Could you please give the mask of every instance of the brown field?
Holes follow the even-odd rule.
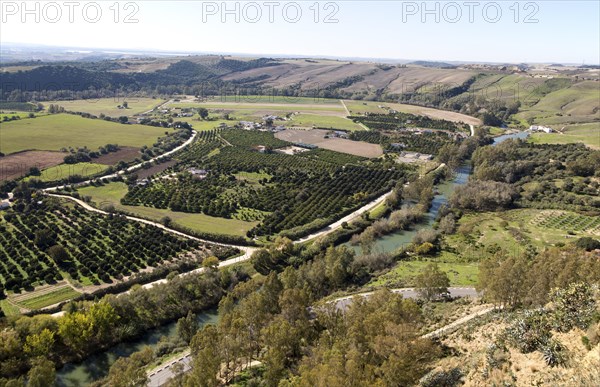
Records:
[[[315,145],[321,148],[368,158],[380,157],[383,153],[381,146],[377,144],[372,144],[364,142],[337,138],[323,138],[330,131],[321,129],[303,130],[298,130],[288,129],[275,134],[276,137],[282,140],[294,143],[300,142]]]
[[[481,125],[481,121],[474,117],[459,113],[414,105],[393,103],[373,102],[369,102],[345,100],[344,102],[352,115],[368,112],[375,113],[385,113],[388,111],[378,107],[381,106],[385,106],[400,112],[418,115],[421,115],[436,119],[441,119],[458,123],[462,122],[476,126]]]
[[[175,160],[171,160],[160,164],[151,166],[150,168],[146,169],[141,169],[135,172],[136,176],[137,174],[138,179],[144,179],[161,172],[176,164],[178,162]]]
[[[123,161],[128,163],[134,160],[140,156],[139,149],[134,147],[122,147],[116,152],[109,153],[101,156],[93,160],[94,163],[102,164],[107,165],[116,165],[119,161]]]
[[[61,164],[64,160],[65,154],[60,152],[40,151],[27,151],[16,153],[0,158],[0,181],[11,180],[25,175],[31,167],[37,167],[41,170]]]

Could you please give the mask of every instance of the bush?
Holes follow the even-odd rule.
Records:
[[[460,381],[463,376],[463,372],[458,368],[454,368],[448,371],[431,372],[422,378],[419,383],[419,386],[426,387],[453,387],[459,385]]]

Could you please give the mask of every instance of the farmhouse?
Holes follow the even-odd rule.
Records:
[[[195,177],[200,179],[204,179],[208,174],[208,171],[204,169],[190,168],[187,171]]]
[[[420,161],[428,161],[433,159],[433,156],[431,154],[427,154],[415,152],[401,152],[400,156],[398,157],[398,161],[406,163],[412,163]]]
[[[528,129],[531,131],[541,132],[550,133],[554,132],[554,130],[552,128],[544,126],[533,125]]]
[[[8,209],[10,207],[10,203],[7,201],[3,201],[1,202],[0,203],[0,210]]]

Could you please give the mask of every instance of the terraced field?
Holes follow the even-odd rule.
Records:
[[[551,211],[542,211],[530,221],[531,223],[539,227],[563,230],[567,232],[572,232],[596,235],[600,235],[600,217],[587,216],[569,212],[549,210]]]

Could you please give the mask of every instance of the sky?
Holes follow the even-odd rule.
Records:
[[[0,0],[0,43],[25,43],[67,47],[130,49],[182,52],[239,53],[276,56],[282,55],[435,60],[456,61],[600,64],[600,1],[388,1],[212,1],[168,1],[156,0],[134,1],[16,1]]]

